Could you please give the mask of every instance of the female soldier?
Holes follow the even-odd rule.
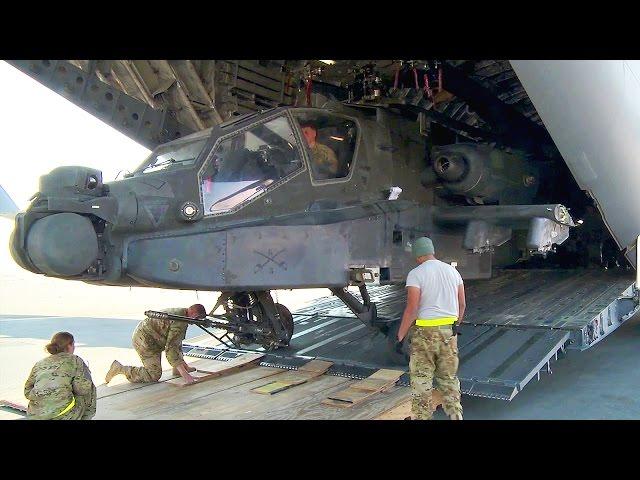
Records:
[[[67,332],[59,332],[55,334],[45,348],[51,355],[36,363],[25,385],[25,396],[29,401],[27,412],[27,419],[85,420],[90,419],[96,414],[96,388],[92,381],[90,371],[81,358],[73,354],[75,348],[73,335]]]

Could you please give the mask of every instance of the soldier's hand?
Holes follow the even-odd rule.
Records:
[[[197,381],[197,379],[187,373],[183,378],[184,378],[186,384],[190,384],[198,382]]]

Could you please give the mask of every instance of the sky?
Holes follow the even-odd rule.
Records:
[[[104,181],[112,181],[120,170],[133,170],[149,153],[150,151],[5,62],[0,61],[0,135],[1,146],[0,151],[0,184],[13,199],[20,209],[25,209],[31,196],[38,191],[38,178],[56,167],[66,165],[76,165],[101,169]]]

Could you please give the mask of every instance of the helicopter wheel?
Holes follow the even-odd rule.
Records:
[[[277,303],[275,305],[277,309],[283,325],[287,335],[285,341],[288,346],[294,331],[294,327],[293,316],[287,307],[281,304]]]
[[[276,337],[275,332],[271,331],[265,335],[243,334],[245,335],[231,334],[229,335],[234,345],[238,348],[244,345],[260,344],[265,350],[270,351],[276,349],[282,343],[288,345],[293,334],[294,328],[293,316],[287,307],[276,302],[274,305],[278,313],[280,320],[285,331],[285,338],[280,342]],[[238,317],[243,316],[249,321],[265,328],[271,324],[265,313],[264,307],[258,303],[248,310],[248,312],[238,309],[235,313]],[[237,300],[242,307],[250,305],[245,297],[238,295]]]

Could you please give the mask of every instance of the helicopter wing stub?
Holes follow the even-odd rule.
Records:
[[[528,205],[464,206],[437,207],[433,210],[435,223],[443,225],[456,225],[465,227],[463,246],[467,249],[477,253],[492,249],[503,244],[511,238],[513,228],[527,229],[527,247],[534,254],[545,254],[553,249],[555,245],[561,244],[569,237],[569,229],[575,225],[565,206],[558,204],[548,205]]]
[[[636,259],[632,249],[640,232],[640,171],[637,166],[640,152],[640,62],[623,60],[600,61],[510,61],[578,184],[593,197],[609,230],[620,248],[627,248],[627,259],[635,266]]]

